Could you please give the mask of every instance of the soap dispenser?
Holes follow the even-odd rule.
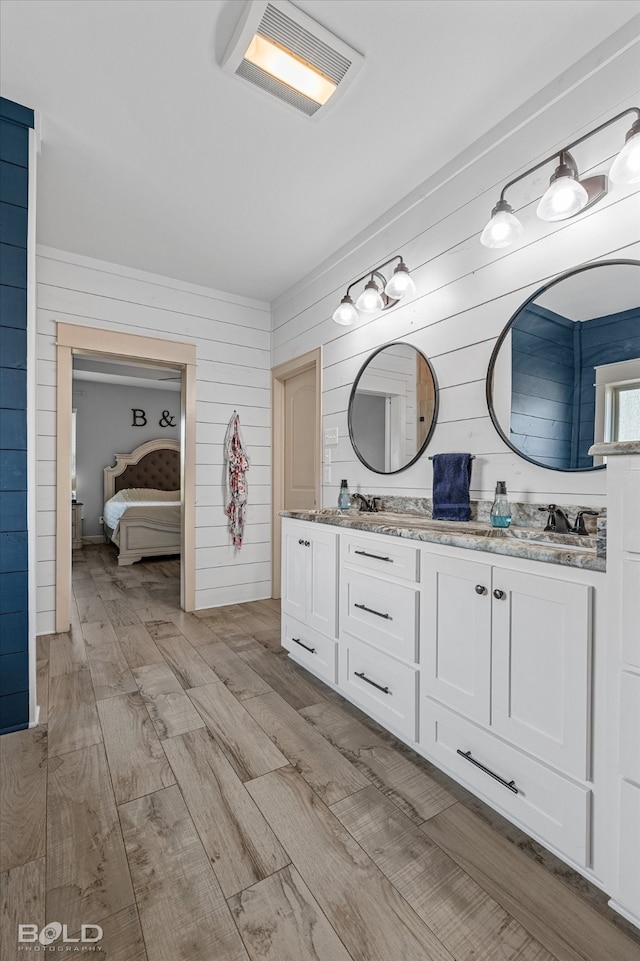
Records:
[[[350,493],[348,487],[347,479],[342,479],[338,500],[338,507],[342,510],[346,510],[350,508]]]
[[[493,528],[509,528],[511,521],[511,510],[509,502],[507,498],[506,482],[502,481],[498,481],[496,485],[494,501],[490,513],[491,521]]]

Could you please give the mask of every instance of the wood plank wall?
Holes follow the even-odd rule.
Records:
[[[534,501],[559,500],[604,505],[605,473],[561,473],[531,465],[509,450],[492,427],[485,399],[485,377],[495,340],[518,306],[537,288],[558,274],[587,261],[619,257],[640,259],[640,196],[637,188],[613,186],[605,201],[574,221],[546,225],[534,215],[538,199],[546,188],[553,166],[530,176],[507,194],[526,230],[518,247],[492,251],[481,247],[478,239],[504,184],[552,152],[620,111],[639,103],[637,49],[632,47],[608,60],[601,50],[598,62],[583,62],[464,154],[452,168],[433,177],[273,304],[273,364],[278,364],[323,344],[323,428],[339,428],[339,445],[332,449],[332,483],[323,485],[324,506],[336,504],[340,479],[347,476],[352,491],[429,497],[432,483],[431,464],[426,455],[405,472],[387,478],[368,471],[353,454],[347,432],[347,406],[351,385],[367,355],[382,344],[396,339],[417,345],[430,359],[438,381],[440,404],[438,423],[427,453],[467,450],[475,454],[471,496],[491,497],[497,479],[504,479],[513,498]],[[330,319],[349,282],[396,254],[402,252],[418,288],[411,302],[369,319],[363,318],[352,328],[339,327]],[[606,171],[632,121],[631,116],[574,150],[581,173]],[[402,146],[398,144],[398,176],[402,170]]]
[[[37,518],[38,542],[37,588],[38,634],[54,632],[55,564],[55,516],[56,396],[55,323],[60,321],[193,343],[197,346],[196,505],[196,607],[201,608],[270,597],[270,314],[268,304],[69,254],[46,247],[38,247],[37,392]],[[248,521],[243,549],[237,553],[230,546],[224,507],[223,439],[234,408],[240,413],[242,436],[250,456]],[[105,466],[114,452],[105,450]]]

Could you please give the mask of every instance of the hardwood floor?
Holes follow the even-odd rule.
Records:
[[[17,941],[17,925],[59,921],[75,937],[83,924],[99,924],[105,932],[97,955],[109,961],[567,961],[637,961],[640,957],[640,933],[607,907],[606,896],[286,658],[279,644],[279,603],[267,600],[188,614],[179,611],[178,562],[159,559],[119,569],[111,547],[98,545],[75,552],[71,632],[38,639],[38,698],[43,710],[40,727],[0,737],[0,959],[14,961],[26,956]]]

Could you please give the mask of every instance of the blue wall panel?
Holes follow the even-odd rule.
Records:
[[[26,247],[17,246],[4,243],[0,243],[0,284],[9,286],[26,287],[27,281],[27,254]]]
[[[0,573],[26,571],[28,567],[28,536],[26,531],[13,531],[11,532],[0,532]]]
[[[26,409],[26,370],[5,368],[0,365],[0,408],[15,409]]]
[[[0,325],[5,328],[9,328],[26,329],[27,323],[27,297],[26,288],[21,288],[5,285],[0,285]]]
[[[20,369],[26,369],[27,363],[27,344],[26,329],[20,329],[12,327],[6,327],[0,323],[0,366],[4,367]]]
[[[28,129],[15,123],[0,119],[0,160],[9,163],[27,168],[29,157],[29,136]]]
[[[27,235],[28,213],[26,208],[6,203],[0,203],[0,243],[18,246],[26,248],[27,244]]]
[[[29,179],[29,127],[34,125],[33,111],[0,97],[0,734],[26,727],[29,719],[29,680],[28,661],[29,629],[27,501],[27,421],[26,417],[27,323],[27,266]]]
[[[0,449],[0,491],[20,491],[25,489],[26,482],[27,462],[27,457],[26,450],[4,450]]]
[[[27,434],[26,415],[24,410],[6,409],[0,409],[0,448],[4,450],[9,449],[15,450],[26,449],[27,445]]]
[[[15,694],[19,692],[28,691],[28,652],[23,652],[0,655],[0,697]]]
[[[26,521],[27,499],[26,492],[10,492],[0,491],[0,531],[21,531],[27,528]]]
[[[28,169],[17,165],[0,161],[0,201],[25,207],[25,209],[28,205]]]
[[[0,655],[22,651],[26,651],[28,647],[28,616],[26,611],[0,614]]]
[[[29,710],[29,692],[28,690],[18,693],[0,697],[0,733],[8,733],[23,729],[28,726]]]
[[[25,570],[18,572],[13,572],[3,573],[0,579],[0,614],[7,613],[18,613],[27,610],[28,606],[28,574]]]

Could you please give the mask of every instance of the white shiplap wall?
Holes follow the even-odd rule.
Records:
[[[551,226],[535,217],[536,202],[546,188],[552,166],[527,178],[507,194],[526,230],[518,247],[490,252],[479,244],[479,236],[505,182],[623,109],[640,103],[637,42],[621,53],[605,45],[466,152],[447,171],[439,173],[273,304],[273,364],[278,364],[318,346],[323,345],[323,427],[339,429],[339,447],[332,449],[332,482],[323,486],[324,505],[336,503],[340,479],[347,476],[352,491],[429,496],[432,483],[431,464],[426,455],[405,472],[386,478],[367,470],[354,455],[347,432],[347,407],[351,385],[364,359],[379,345],[396,340],[414,344],[431,360],[439,386],[440,408],[437,426],[426,453],[467,450],[475,454],[471,496],[491,497],[497,479],[505,479],[513,499],[604,504],[605,484],[603,473],[563,473],[537,467],[514,454],[499,438],[490,420],[485,399],[485,380],[489,359],[497,336],[521,302],[549,279],[584,262],[617,257],[640,259],[640,191],[615,185],[604,202],[574,220]],[[418,288],[411,301],[349,328],[339,327],[330,318],[350,281],[396,254],[402,252]],[[574,150],[582,174],[605,171],[632,121],[630,117]]]
[[[37,261],[37,410],[36,421],[37,493],[37,633],[49,633],[55,631],[55,532],[56,382],[55,325],[58,321],[192,343],[197,346],[196,505],[196,605],[198,609],[270,596],[270,312],[267,304],[47,248],[39,247]],[[237,553],[230,545],[224,506],[223,439],[234,408],[240,413],[242,436],[250,456],[248,517],[243,548]],[[105,466],[115,452],[105,450]]]

